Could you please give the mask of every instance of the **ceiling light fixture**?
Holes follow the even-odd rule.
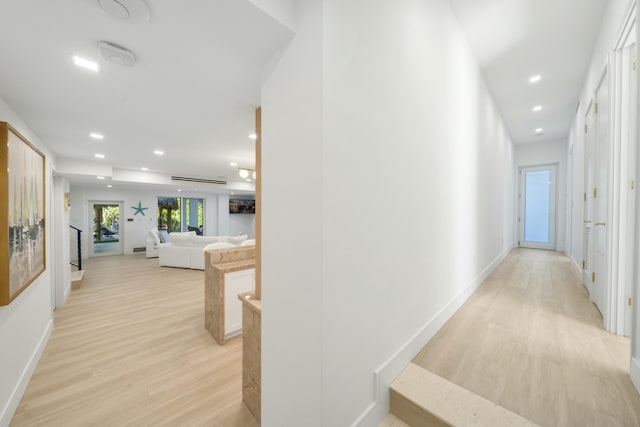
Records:
[[[164,151],[160,150],[156,150],[155,149],[154,154],[160,156],[164,155]]]
[[[140,23],[148,21],[150,18],[150,9],[144,0],[98,0],[99,7],[106,13],[118,20],[131,22],[132,23]]]
[[[536,112],[540,111],[544,108],[543,107],[538,105],[538,106],[533,107],[533,111]]]
[[[98,72],[100,67],[98,63],[75,55],[73,55],[73,60],[75,65],[82,68],[90,70],[96,72]]]
[[[116,64],[128,67],[132,67],[135,63],[135,56],[132,52],[125,48],[105,41],[98,42],[98,49],[100,56],[104,59]]]
[[[95,154],[95,157],[100,159],[104,159],[105,157],[105,155],[103,154]]]
[[[540,81],[541,79],[541,75],[533,75],[529,80],[530,83],[535,83]]]
[[[112,186],[113,185],[109,184],[108,183],[107,188],[112,188]]]
[[[232,162],[231,161],[230,166],[234,167],[238,166],[238,163],[236,162]]]
[[[182,189],[177,189],[178,192],[182,192]]]
[[[141,170],[143,171],[147,171],[150,170],[146,167],[142,167]]]
[[[105,178],[104,176],[97,176],[97,179],[102,180],[106,179]]]
[[[540,134],[543,133],[543,128],[536,128],[535,131],[536,134]]]
[[[253,133],[254,134],[250,134],[249,137],[251,139],[252,139],[256,140],[257,138],[257,134]]]
[[[90,137],[94,139],[101,140],[105,139],[104,138],[104,135],[99,133],[92,132],[91,134],[90,132]]]
[[[245,179],[252,175],[255,180],[256,178],[256,172],[254,169],[248,168],[239,168],[239,174],[241,178]]]

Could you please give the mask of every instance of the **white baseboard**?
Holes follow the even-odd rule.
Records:
[[[374,372],[373,401],[351,425],[351,427],[375,427],[389,411],[389,387],[391,383],[424,346],[453,315],[514,248],[508,247],[492,262],[438,313],[417,332],[397,351]]]
[[[582,274],[582,269],[581,265],[579,265],[577,261],[572,257],[570,257],[571,260],[574,265],[579,273]]]
[[[69,283],[65,290],[64,289],[63,301],[63,305],[66,304],[72,288],[71,285],[70,280]]]
[[[630,376],[632,381],[639,393],[640,393],[640,359],[631,357],[630,372]]]
[[[23,395],[41,357],[53,329],[53,319],[51,319],[48,324],[37,346],[23,372],[18,382],[15,386],[8,401],[0,414],[0,427],[8,427],[19,404]]]

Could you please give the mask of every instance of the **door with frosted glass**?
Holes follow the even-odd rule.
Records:
[[[519,224],[520,228],[519,237],[519,246],[530,248],[556,250],[556,191],[557,165],[544,165],[546,166],[526,167],[520,168],[520,203]]]

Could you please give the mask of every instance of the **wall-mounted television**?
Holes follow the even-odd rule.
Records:
[[[255,214],[255,199],[229,199],[229,214]]]

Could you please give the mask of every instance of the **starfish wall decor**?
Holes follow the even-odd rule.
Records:
[[[148,207],[142,207],[141,202],[142,201],[139,201],[138,206],[132,206],[131,208],[135,210],[134,215],[136,215],[139,213],[140,213],[144,216],[145,215],[144,210],[148,209]]]

